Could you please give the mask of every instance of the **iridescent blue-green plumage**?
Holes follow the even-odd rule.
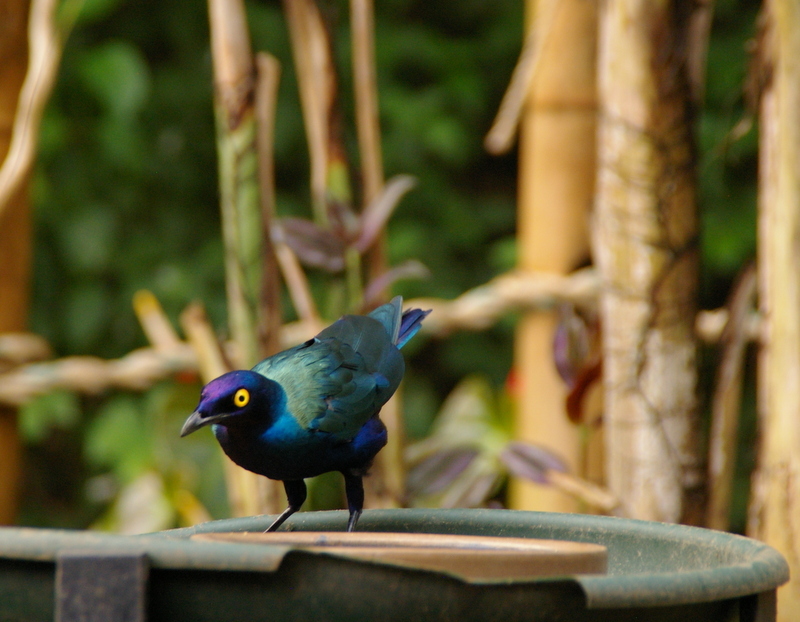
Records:
[[[404,374],[404,360],[399,350],[419,329],[428,312],[415,309],[402,312],[402,299],[398,297],[365,316],[346,315],[305,343],[267,358],[249,371],[234,371],[217,378],[204,387],[198,407],[184,424],[182,437],[210,423],[217,439],[228,456],[245,469],[284,482],[290,507],[268,529],[276,530],[285,519],[300,508],[306,497],[304,478],[339,470],[344,476],[350,516],[348,531],[354,528],[363,507],[362,479],[377,452],[386,444],[386,429],[378,416],[381,408],[397,389]]]

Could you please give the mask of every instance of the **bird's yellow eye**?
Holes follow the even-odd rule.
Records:
[[[250,394],[248,390],[244,388],[239,388],[235,394],[233,399],[235,406],[241,408],[245,406],[249,403],[250,399]]]

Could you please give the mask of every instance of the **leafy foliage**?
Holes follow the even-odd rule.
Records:
[[[510,474],[544,484],[548,482],[547,474],[549,470],[566,471],[567,467],[561,459],[545,448],[513,440],[512,409],[510,397],[506,391],[496,392],[484,376],[468,376],[457,385],[444,402],[428,437],[408,446],[405,456],[409,464],[408,485],[411,504],[424,507],[478,507],[486,505],[498,493]]]

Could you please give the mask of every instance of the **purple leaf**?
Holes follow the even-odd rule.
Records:
[[[412,468],[408,474],[407,483],[409,490],[415,495],[429,495],[437,493],[443,490],[448,486],[466,469],[479,453],[477,449],[467,448],[457,448],[444,451],[436,452]]]
[[[586,364],[590,353],[590,344],[589,329],[585,320],[577,313],[572,305],[565,304],[558,307],[558,320],[553,341],[553,355],[556,368],[561,378],[569,388],[573,386],[582,366]]]
[[[369,249],[385,226],[401,198],[416,185],[416,181],[413,177],[406,175],[397,175],[387,182],[381,194],[365,208],[361,216],[361,229],[360,234],[354,245],[357,250],[362,253]]]
[[[490,495],[495,491],[499,477],[496,473],[484,473],[475,477],[474,481],[471,485],[457,501],[457,507],[478,507],[484,505]]]
[[[568,468],[563,460],[547,449],[540,446],[511,440],[503,450],[499,457],[511,473],[515,476],[542,484],[547,484],[547,470],[553,470],[567,472]]]
[[[324,269],[331,272],[340,272],[345,268],[344,254],[344,242],[332,232],[322,229],[308,219],[287,217],[280,219],[283,238],[305,265]]]
[[[331,229],[334,235],[347,244],[351,243],[358,235],[360,224],[359,218],[353,211],[349,203],[332,200],[329,196],[328,203],[328,216]]]

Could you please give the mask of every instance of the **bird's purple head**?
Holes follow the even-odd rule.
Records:
[[[211,381],[202,389],[199,404],[195,410],[186,421],[181,431],[181,437],[185,436],[204,426],[245,417],[263,409],[264,401],[267,397],[270,381],[260,374],[250,371],[240,370],[227,373]]]

